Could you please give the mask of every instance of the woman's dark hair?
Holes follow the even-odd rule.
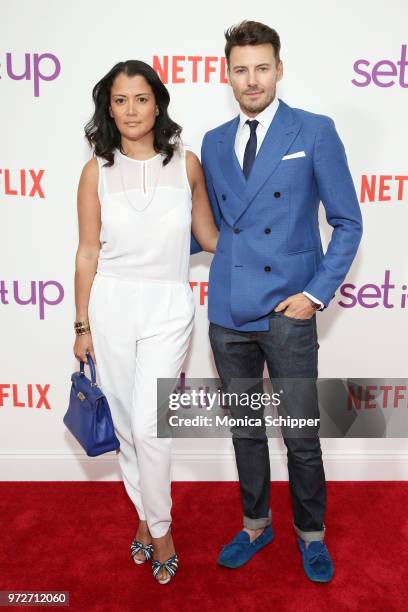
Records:
[[[143,76],[152,88],[159,111],[153,130],[154,140],[154,150],[165,155],[163,165],[167,164],[171,159],[180,142],[181,126],[170,119],[167,111],[170,100],[169,92],[152,67],[143,61],[135,60],[128,60],[117,64],[93,87],[92,94],[95,107],[94,113],[91,119],[85,126],[85,135],[95,154],[107,160],[106,166],[112,166],[114,162],[114,149],[118,148],[122,153],[120,132],[117,128],[113,118],[109,115],[110,95],[113,82],[120,73],[130,76],[139,75]]]
[[[234,46],[255,45],[269,43],[273,46],[276,62],[277,64],[280,60],[280,50],[281,46],[279,34],[272,28],[260,22],[244,20],[240,23],[227,29],[224,33],[226,39],[225,52],[228,66],[231,49]]]

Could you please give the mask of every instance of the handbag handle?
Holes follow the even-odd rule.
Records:
[[[94,363],[92,358],[89,352],[86,353],[91,374],[91,380],[93,385],[96,385],[96,372]],[[81,359],[80,364],[80,371],[81,375],[84,375],[84,369],[85,363]]]

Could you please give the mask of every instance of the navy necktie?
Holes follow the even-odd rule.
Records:
[[[249,120],[246,121],[250,128],[250,136],[246,146],[244,155],[243,164],[243,173],[247,179],[249,175],[256,156],[257,145],[256,128],[259,123],[256,119],[251,121]]]

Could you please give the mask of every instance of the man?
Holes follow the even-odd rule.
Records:
[[[226,31],[226,54],[229,82],[240,108],[238,117],[204,134],[201,157],[211,204],[221,234],[210,270],[208,304],[211,344],[217,369],[224,387],[230,391],[232,379],[261,379],[266,360],[270,377],[305,378],[315,382],[317,375],[317,348],[316,311],[327,307],[352,264],[362,235],[361,212],[343,146],[331,118],[291,107],[276,97],[276,86],[283,74],[279,36],[275,30],[259,22],[246,21]],[[326,496],[325,477],[318,434],[311,437],[283,437],[287,450],[290,488],[296,534],[305,572],[312,581],[327,582],[333,577],[333,564],[324,541]],[[243,528],[221,551],[218,562],[227,567],[238,568],[274,538],[269,504],[270,472],[267,435],[249,435],[242,429],[232,429],[243,510]],[[327,221],[334,228],[327,251],[323,253],[318,224],[319,201],[324,204]],[[301,417],[302,404],[301,400],[287,407]]]

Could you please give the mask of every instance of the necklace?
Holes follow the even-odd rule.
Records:
[[[142,212],[148,208],[152,201],[155,195],[156,189],[161,173],[162,167],[162,163],[160,163],[159,171],[158,171],[155,183],[152,191],[152,195],[145,206],[142,208],[138,208],[133,204],[129,198],[124,184],[124,180],[122,170],[122,161],[120,155],[118,155],[119,165],[119,170],[123,191],[128,202],[137,212]],[[146,185],[146,161],[140,160],[143,165],[143,180]],[[147,190],[147,184],[146,187]]]

